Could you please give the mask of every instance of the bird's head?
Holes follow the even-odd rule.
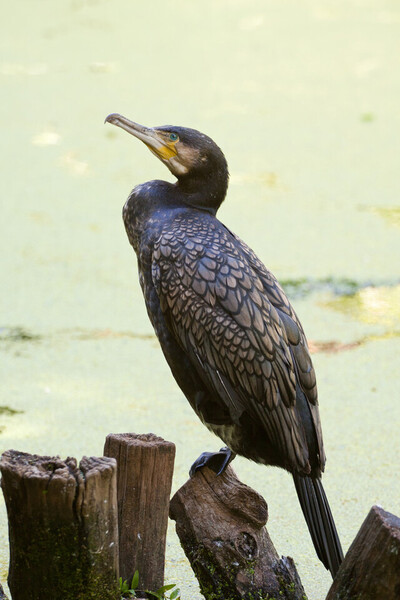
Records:
[[[223,153],[211,138],[196,130],[177,126],[161,126],[152,128],[146,127],[134,122],[119,114],[113,113],[106,117],[105,122],[118,126],[142,141],[168,168],[177,179],[181,189],[191,195],[197,195],[206,191],[202,188],[208,187],[208,199],[204,198],[199,204],[206,206],[208,202],[216,210],[225,197],[228,181],[228,167]]]

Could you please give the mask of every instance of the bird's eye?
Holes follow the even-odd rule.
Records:
[[[178,135],[175,133],[170,133],[169,138],[172,141],[177,141],[178,139]]]

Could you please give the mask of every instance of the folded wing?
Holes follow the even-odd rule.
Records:
[[[204,221],[193,219],[184,227],[181,222],[158,239],[153,253],[152,276],[168,326],[210,390],[227,409],[233,422],[238,423],[244,411],[260,422],[273,445],[285,459],[286,468],[306,473],[311,471],[309,432],[302,416],[303,407],[299,407],[299,389],[304,391],[307,406],[314,407],[316,426],[320,434],[314,373],[301,326],[282,289],[250,249],[226,230],[216,221],[206,227]],[[322,457],[322,439],[318,439],[320,445]]]

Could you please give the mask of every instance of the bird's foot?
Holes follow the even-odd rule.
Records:
[[[222,447],[219,452],[205,452],[200,455],[195,461],[192,465],[189,472],[191,478],[195,473],[198,470],[205,466],[211,468],[219,476],[227,467],[231,461],[235,458],[236,454],[231,450],[227,447]]]

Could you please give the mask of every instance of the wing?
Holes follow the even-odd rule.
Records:
[[[318,396],[315,372],[309,351],[306,337],[301,324],[283,289],[275,277],[265,266],[251,249],[238,237],[234,236],[242,251],[262,282],[264,292],[277,311],[285,328],[296,373],[296,378],[300,387],[306,398],[312,418],[322,470],[324,469],[325,461],[321,426],[318,407]]]
[[[260,279],[263,285],[263,290],[271,303],[277,311],[284,325],[294,358],[296,368],[299,382],[308,400],[312,404],[318,404],[317,389],[315,373],[309,352],[306,337],[300,322],[284,291],[277,280],[273,275],[258,258],[252,250],[239,238],[235,236],[235,238],[245,256]]]
[[[296,405],[297,387],[297,363],[291,340],[299,342],[292,325],[293,320],[287,313],[276,308],[265,289],[264,275],[249,258],[247,251],[217,220],[192,217],[175,221],[172,227],[160,236],[153,249],[152,278],[160,300],[161,309],[173,334],[187,354],[209,388],[213,391],[229,410],[233,422],[237,422],[245,411],[262,424],[272,445],[285,458],[284,463],[293,468],[309,472],[309,445],[305,428]]]

